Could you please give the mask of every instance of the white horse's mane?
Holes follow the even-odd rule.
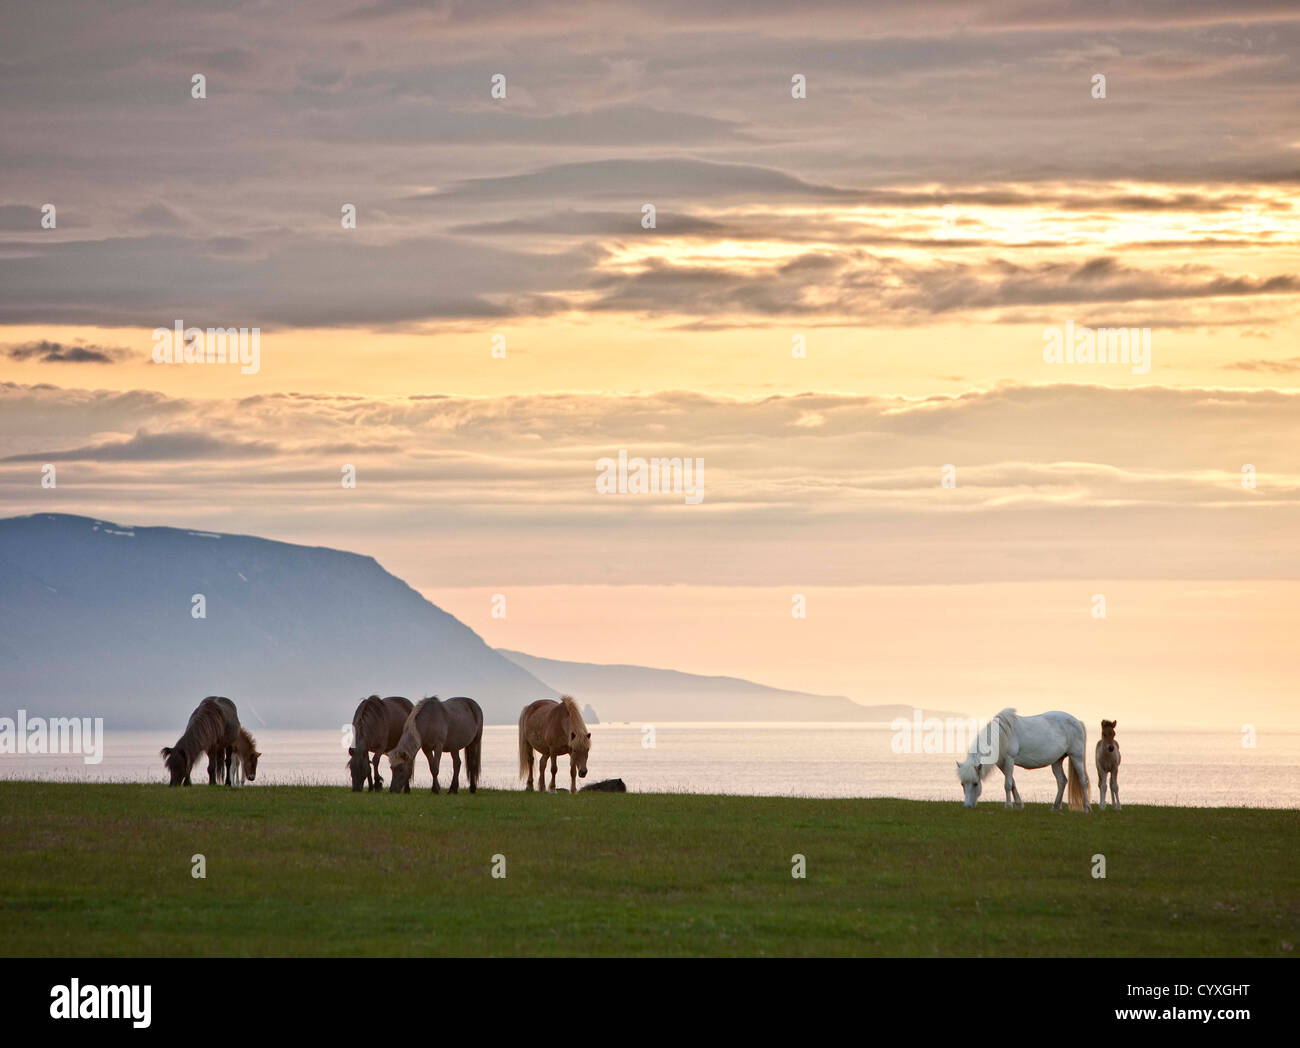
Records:
[[[971,746],[964,765],[974,764],[981,780],[989,775],[995,767],[1001,765],[1006,753],[1007,746],[1015,729],[1016,712],[1015,708],[1003,708],[981,728]]]

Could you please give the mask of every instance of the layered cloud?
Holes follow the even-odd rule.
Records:
[[[1300,445],[1300,395],[1258,390],[1011,386],[949,397],[903,398],[814,395],[737,399],[676,392],[640,397],[562,395],[497,398],[268,395],[230,402],[115,395],[8,385],[2,391],[3,445],[14,450],[0,464],[0,496],[7,511],[80,510],[137,524],[168,522],[305,540],[319,539],[394,552],[398,573],[436,585],[492,585],[506,557],[515,584],[682,583],[725,585],[920,583],[1086,578],[1300,578],[1300,556],[1291,537],[1300,525],[1300,463],[1288,449]],[[629,456],[704,459],[704,502],[688,506],[680,494],[604,495],[596,489],[599,458]],[[40,488],[41,466],[58,468],[58,489]],[[357,488],[341,485],[343,466],[355,467]]]

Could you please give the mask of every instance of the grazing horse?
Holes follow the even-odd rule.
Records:
[[[235,704],[226,697],[212,697],[222,706],[227,718],[227,730],[224,743],[218,742],[207,751],[208,763],[209,784],[230,784],[230,773],[235,742],[237,741],[240,724]],[[230,723],[234,724],[234,736],[230,734]]]
[[[383,788],[383,780],[379,773],[379,763],[382,756],[397,746],[401,738],[406,720],[413,709],[413,704],[406,697],[390,696],[382,699],[372,694],[358,705],[352,721],[352,744],[348,750],[353,792],[361,792],[363,784],[371,791]]]
[[[1118,795],[1117,774],[1121,761],[1121,754],[1115,734],[1117,721],[1101,720],[1102,738],[1097,742],[1095,750],[1095,761],[1100,787],[1100,807],[1104,810],[1106,806],[1107,776],[1108,774],[1114,810],[1123,810]]]
[[[441,755],[445,750],[450,752],[453,764],[453,774],[449,790],[453,794],[458,793],[459,776],[461,761],[459,750],[464,749],[470,793],[475,793],[480,772],[483,717],[480,705],[469,697],[454,697],[442,702],[435,696],[422,699],[407,717],[399,743],[388,755],[392,778],[390,793],[408,792],[416,756],[421,750],[425,753],[433,779],[432,792],[439,793],[438,773]]]
[[[550,761],[551,779],[550,792],[555,792],[558,755],[570,754],[571,793],[576,791],[576,778],[587,776],[587,763],[591,742],[591,736],[573,699],[563,695],[560,701],[544,699],[533,702],[521,712],[518,729],[519,778],[527,778],[527,790],[533,790],[533,749],[540,753],[538,790],[545,790],[546,762]]]
[[[958,778],[965,792],[964,806],[973,809],[981,793],[983,780],[995,766],[1003,771],[1007,807],[1023,808],[1023,804],[1014,780],[1014,766],[1033,769],[1050,765],[1059,784],[1053,810],[1060,810],[1062,797],[1067,785],[1067,776],[1061,765],[1069,758],[1069,808],[1073,811],[1090,811],[1085,759],[1086,730],[1082,722],[1067,713],[1056,711],[1028,717],[1018,717],[1014,709],[1008,708],[1001,711],[978,733],[965,761],[957,762]]]
[[[191,715],[184,733],[173,747],[165,747],[160,751],[170,775],[170,786],[191,785],[191,771],[200,754],[207,754],[209,761],[209,783],[215,785],[218,763],[224,766],[225,754],[234,744],[238,735],[239,723],[234,704],[226,697],[210,696],[202,700]]]
[[[241,724],[235,743],[229,780],[231,785],[240,786],[246,781],[251,782],[255,781],[258,761],[261,755],[258,750],[255,738]]]

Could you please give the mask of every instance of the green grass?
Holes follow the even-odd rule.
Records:
[[[991,803],[967,812],[958,803],[675,795],[529,794],[522,792],[354,794],[344,787],[167,788],[160,785],[95,785],[0,782],[0,902],[4,956],[159,955],[681,955],[1286,956],[1300,940],[1296,811],[1130,807],[1122,812],[1054,813],[1042,805],[1015,812]],[[206,880],[191,877],[191,855],[206,856]],[[794,853],[806,855],[806,879],[790,876]],[[1106,856],[1106,879],[1092,877],[1093,854]],[[506,856],[506,878],[490,876],[496,854]]]

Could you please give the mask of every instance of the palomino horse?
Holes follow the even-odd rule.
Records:
[[[1100,784],[1100,807],[1104,810],[1106,806],[1107,780],[1108,774],[1114,810],[1123,810],[1118,795],[1117,774],[1121,761],[1121,754],[1115,734],[1117,721],[1101,720],[1102,738],[1097,742],[1095,750],[1095,764]]]
[[[224,766],[226,751],[235,744],[239,729],[239,723],[234,704],[225,697],[210,696],[203,699],[190,716],[185,732],[173,747],[165,747],[160,751],[170,775],[170,786],[191,785],[191,771],[200,754],[207,754],[209,761],[209,783],[215,784],[218,764]]]
[[[246,781],[251,782],[255,781],[258,761],[261,755],[258,750],[255,738],[241,724],[234,748],[229,779],[231,785],[240,786]]]
[[[406,697],[390,696],[382,699],[372,694],[358,705],[352,721],[352,744],[348,750],[353,792],[361,792],[363,784],[371,791],[383,788],[383,780],[379,773],[379,763],[382,756],[399,744],[407,717],[413,711],[413,705]],[[373,753],[373,762],[368,756]]]
[[[1082,722],[1067,713],[1056,711],[1028,717],[1018,717],[1014,709],[1008,708],[999,712],[978,734],[965,761],[957,762],[958,778],[965,792],[964,807],[974,808],[982,789],[982,780],[996,766],[1003,771],[1007,807],[1023,808],[1023,803],[1014,782],[1014,766],[1033,769],[1051,765],[1057,781],[1058,791],[1052,809],[1060,810],[1062,797],[1067,785],[1067,776],[1061,765],[1069,758],[1069,808],[1073,811],[1090,811],[1085,760],[1086,730]]]
[[[464,748],[470,792],[475,793],[480,772],[483,722],[483,713],[477,702],[467,697],[454,697],[442,702],[435,696],[422,699],[408,716],[397,746],[388,754],[392,778],[390,793],[408,792],[416,755],[423,749],[433,777],[432,793],[439,793],[438,775],[441,753],[449,750],[453,763],[453,773],[449,793],[457,794],[461,761],[459,751]]]
[[[519,719],[519,778],[527,778],[527,790],[533,790],[533,749],[540,753],[538,790],[545,790],[546,762],[550,760],[551,780],[550,791],[555,792],[558,755],[570,754],[571,792],[576,792],[576,777],[586,777],[591,738],[575,702],[570,696],[562,696],[560,701],[542,699],[534,702],[524,708]]]

